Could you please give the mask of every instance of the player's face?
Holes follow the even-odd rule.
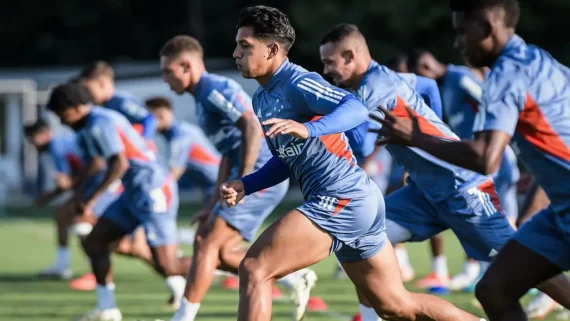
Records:
[[[89,80],[85,80],[81,83],[88,89],[92,98],[93,103],[98,105],[102,105],[108,100],[109,100],[113,93],[113,88],[112,81],[106,77],[102,76],[97,78]]]
[[[236,47],[233,53],[233,58],[235,58],[237,67],[241,73],[242,77],[250,79],[266,75],[271,66],[272,60],[268,58],[271,52],[270,45],[260,40],[253,37],[253,27],[242,27],[238,29],[236,37]]]
[[[75,129],[79,129],[81,124],[83,124],[82,119],[83,121],[89,112],[90,107],[86,105],[79,105],[57,112],[57,116],[60,118],[62,123]]]
[[[344,57],[337,46],[334,43],[330,42],[320,46],[320,54],[324,69],[323,71],[324,75],[330,77],[337,86],[346,87],[350,87],[350,84],[347,83],[353,76],[352,60],[349,60]]]
[[[36,149],[41,150],[45,149],[49,143],[51,136],[49,131],[42,131],[37,133],[30,136],[27,136],[28,140]]]
[[[418,59],[414,73],[415,73],[421,76],[433,79],[437,79],[438,75],[436,72],[437,68],[436,67],[438,63],[433,55],[427,53],[422,55]]]
[[[490,54],[492,57],[493,46],[490,32],[485,32],[487,23],[484,14],[474,14],[468,17],[463,12],[453,12],[452,18],[453,22],[453,26],[456,32],[455,46],[459,49],[464,58],[469,65],[477,68],[489,65]]]
[[[171,57],[161,56],[161,68],[163,80],[170,86],[171,90],[180,95],[185,93],[187,89],[190,85],[191,79],[191,75],[188,64],[182,57]]]
[[[173,120],[173,112],[166,108],[158,108],[151,111],[157,120],[157,130],[160,131],[166,130],[169,127]]]

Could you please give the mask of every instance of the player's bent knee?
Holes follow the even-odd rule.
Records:
[[[238,270],[238,274],[240,278],[249,282],[263,282],[270,278],[266,270],[257,258],[245,257],[240,263]]]

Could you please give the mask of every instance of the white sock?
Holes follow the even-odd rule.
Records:
[[[184,292],[186,284],[186,280],[184,277],[180,276],[170,276],[166,278],[166,283],[168,287],[169,290],[176,300],[179,300],[184,294]]]
[[[292,289],[294,285],[298,283],[301,279],[301,274],[303,270],[299,270],[299,271],[294,272],[278,280],[277,283],[282,285],[286,287],[288,289]]]
[[[440,277],[444,278],[448,278],[449,274],[447,264],[446,256],[444,255],[439,255],[433,259],[433,272]]]
[[[115,287],[114,283],[110,283],[106,285],[97,284],[96,288],[97,302],[97,308],[101,310],[105,310],[109,309],[116,308],[115,294],[114,293]]]
[[[464,265],[464,273],[470,277],[476,277],[479,275],[481,267],[480,263],[476,261],[466,261]]]
[[[59,246],[57,250],[56,255],[56,264],[57,266],[62,268],[66,268],[70,266],[70,255],[68,247],[63,247]]]
[[[401,267],[408,267],[412,264],[410,264],[407,250],[405,247],[396,247],[395,250],[396,255],[399,263]]]
[[[190,303],[184,296],[181,300],[180,309],[176,312],[175,317],[176,318],[172,320],[181,321],[194,321],[197,313],[200,307],[200,303]]]
[[[374,309],[370,307],[367,307],[361,304],[359,304],[359,309],[362,319],[362,321],[381,321],[381,319],[376,313]]]
[[[85,222],[80,222],[82,223],[77,223],[72,226],[72,231],[81,238],[83,238],[90,234],[93,228],[93,225],[89,223]]]

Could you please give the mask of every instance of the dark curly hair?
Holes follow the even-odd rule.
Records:
[[[247,27],[253,27],[253,36],[258,39],[275,41],[279,43],[288,51],[290,50],[295,40],[295,31],[290,22],[287,15],[275,8],[260,5],[256,6],[247,7],[241,10],[236,28]]]
[[[510,28],[515,28],[518,23],[520,13],[520,9],[518,0],[450,0],[450,7],[452,11],[463,12],[468,16],[486,9],[497,8],[501,8],[505,10],[505,25]]]
[[[76,83],[64,83],[66,84],[61,84],[54,88],[50,96],[49,100],[47,104],[47,109],[51,111],[56,112],[63,111],[76,106],[80,105],[84,105],[89,103],[91,98],[87,89],[84,87]]]

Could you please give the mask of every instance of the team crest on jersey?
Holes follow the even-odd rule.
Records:
[[[278,153],[280,158],[284,158],[296,156],[300,154],[301,154],[303,147],[305,143],[300,143],[298,144],[290,144],[292,145],[287,147],[283,146],[280,146],[277,150]]]

